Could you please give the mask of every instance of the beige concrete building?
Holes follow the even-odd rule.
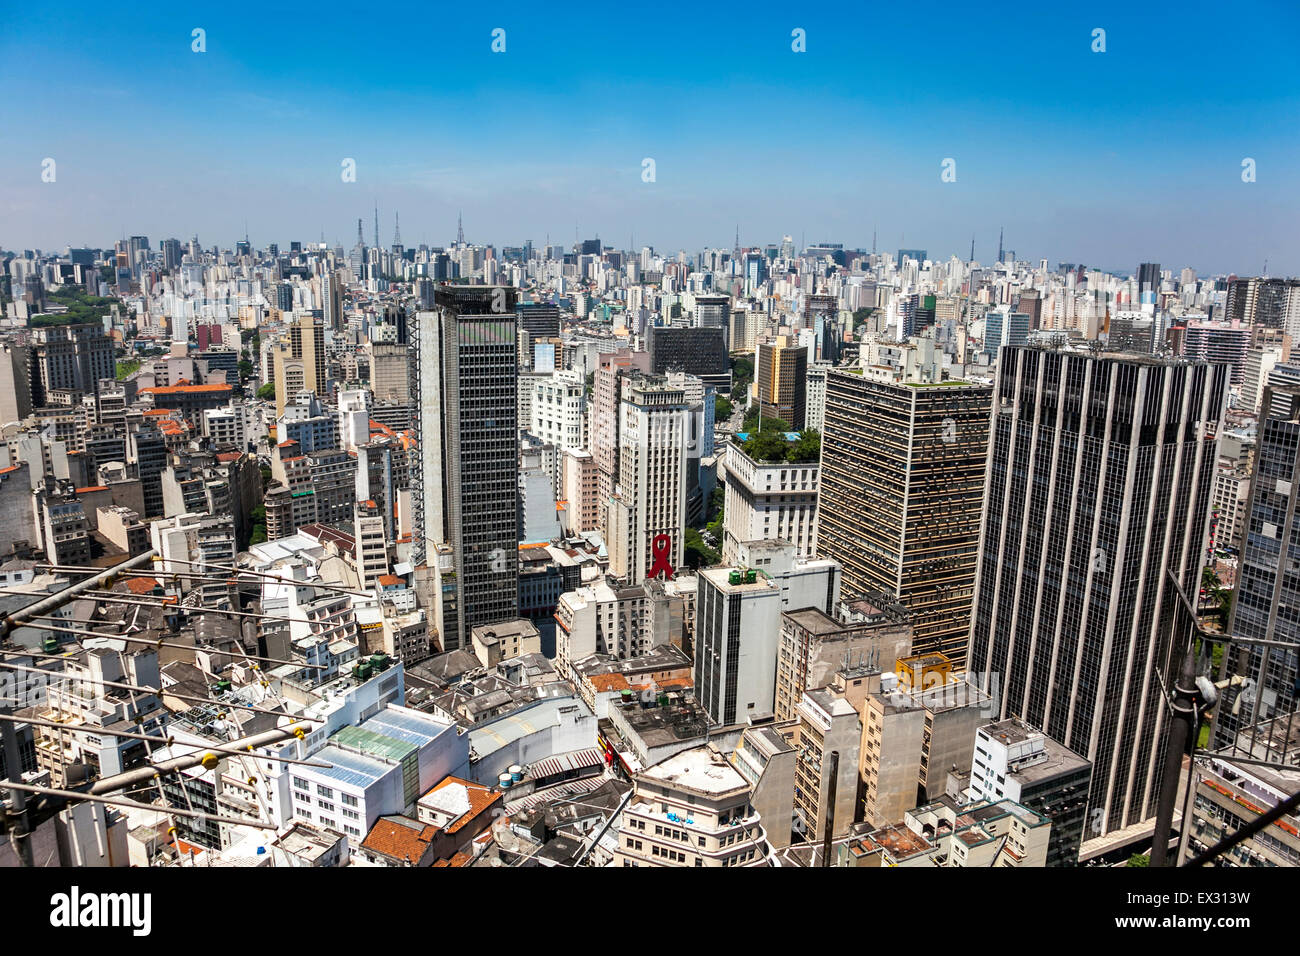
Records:
[[[636,774],[634,795],[625,810],[612,866],[752,867],[770,865],[763,824],[752,803],[749,783],[721,753],[706,745],[684,750]]]

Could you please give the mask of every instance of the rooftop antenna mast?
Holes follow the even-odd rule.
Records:
[[[374,210],[374,247],[379,249],[380,245],[379,225],[378,208],[376,203]]]
[[[399,214],[395,211],[395,227],[393,243],[394,247],[401,248],[400,227],[400,223]]]
[[[464,244],[463,219],[462,214],[459,210],[458,213],[457,244],[459,246]]]

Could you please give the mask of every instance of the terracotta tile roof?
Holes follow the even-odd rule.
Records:
[[[242,457],[242,453],[238,452],[224,452],[216,454],[216,459],[222,463],[226,463],[240,459]]]
[[[133,577],[126,580],[125,584],[132,593],[139,594],[148,594],[160,586],[158,581],[154,578],[148,577]]]
[[[183,384],[168,386],[158,386],[140,389],[141,394],[151,393],[157,395],[203,394],[208,393],[213,394],[224,391],[233,391],[233,386],[228,384],[207,384],[203,385]]]
[[[403,583],[404,579],[398,576],[390,574],[383,574],[378,577],[378,583],[382,586],[395,586]]]
[[[603,693],[611,691],[620,691],[631,688],[626,678],[620,674],[595,674],[587,678],[597,693]]]
[[[470,808],[446,827],[446,833],[455,833],[490,807],[501,800],[501,794],[487,787],[449,775],[432,788],[426,797],[450,786],[459,786],[464,787]]]
[[[399,816],[379,818],[362,843],[363,848],[398,861],[409,860],[416,864],[423,858],[438,828]]]
[[[449,859],[440,859],[433,864],[434,867],[462,867],[467,866],[471,860],[470,854],[463,852],[458,852]]]

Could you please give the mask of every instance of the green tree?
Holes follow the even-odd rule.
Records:
[[[254,370],[252,363],[245,359],[238,362],[238,368],[241,381],[245,381],[253,376]]]
[[[263,400],[270,400],[275,398],[275,387],[273,383],[266,383],[258,388],[255,394],[258,399]]]
[[[734,410],[733,403],[723,396],[719,395],[715,397],[715,421],[724,421],[730,418]]]
[[[820,433],[815,429],[806,429],[801,432],[798,440],[790,445],[787,455],[787,460],[792,463],[808,463],[818,461],[820,457],[821,443]]]
[[[1127,867],[1134,868],[1145,868],[1149,866],[1149,855],[1134,853],[1130,857],[1126,864]]]
[[[684,559],[686,565],[694,569],[716,565],[720,560],[720,555],[705,543],[699,531],[693,528],[686,528]]]
[[[784,429],[764,427],[758,431],[753,432],[743,446],[746,454],[756,462],[767,462],[774,463],[786,461],[791,446],[784,437]]]

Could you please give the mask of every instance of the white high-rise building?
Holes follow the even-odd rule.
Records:
[[[737,444],[729,444],[725,449],[727,477],[724,515],[723,563],[735,562],[741,542],[759,540],[783,540],[792,542],[799,557],[811,557],[814,553],[817,531],[817,504],[820,469],[819,460],[797,463],[783,461],[775,463],[755,461]]]
[[[558,450],[587,447],[585,390],[582,374],[573,370],[563,370],[532,381],[533,396],[529,412],[529,431],[545,443],[555,445]]]
[[[610,574],[636,584],[660,573],[665,564],[676,570],[683,562],[688,480],[688,433],[690,409],[684,391],[648,377],[625,379],[619,410],[619,481],[609,505],[608,541],[610,552]]]

